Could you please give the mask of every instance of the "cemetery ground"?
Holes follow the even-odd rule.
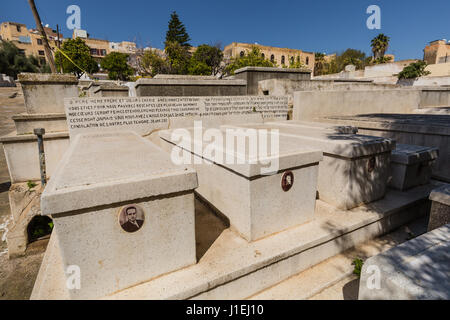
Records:
[[[372,240],[328,259],[321,263],[251,297],[253,299],[314,299],[353,300],[358,298],[358,279],[353,273],[352,263],[357,257],[364,260],[369,257],[385,251],[397,245],[426,232],[428,217],[423,217],[397,229],[388,234]],[[29,244],[25,256],[10,260],[8,258],[5,237],[5,227],[10,215],[8,192],[10,185],[10,179],[3,149],[0,153],[0,295],[0,300],[23,299],[29,299],[41,263],[48,243],[48,237]],[[196,209],[197,260],[201,258],[222,232],[229,226],[210,211],[209,207],[197,200]],[[25,112],[24,101],[20,88],[0,88],[0,137],[14,130],[14,122],[10,119],[12,115]]]

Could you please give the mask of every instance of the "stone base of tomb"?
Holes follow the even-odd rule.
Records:
[[[431,191],[442,184],[433,180],[431,184],[414,188],[405,192],[389,189],[385,197],[373,203],[346,211],[340,210],[322,201],[317,200],[315,220],[254,242],[249,243],[228,228],[222,231],[195,265],[145,281],[140,284],[103,298],[106,299],[245,299],[358,244],[382,235],[424,215],[429,212],[430,206],[428,198]],[[30,299],[69,299],[69,292],[66,286],[66,279],[55,232],[53,232]],[[196,230],[196,238],[204,236],[201,230]]]

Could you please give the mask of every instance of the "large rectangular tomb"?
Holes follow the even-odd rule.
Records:
[[[57,239],[68,283],[79,273],[80,277],[79,285],[68,288],[71,299],[92,299],[99,298],[164,274],[196,263],[194,208],[194,190],[197,186],[197,177],[194,169],[184,166],[174,165],[167,154],[152,143],[132,132],[80,134],[75,138],[42,195],[41,204],[42,214],[51,216],[55,224],[54,235]]]
[[[319,198],[341,209],[351,209],[365,203],[369,203],[379,199],[385,195],[389,172],[391,150],[395,147],[395,142],[389,139],[371,136],[352,134],[343,134],[330,129],[308,127],[303,124],[299,125],[291,124],[268,123],[266,124],[253,124],[239,125],[239,127],[267,130],[278,130],[281,136],[296,137],[298,146],[305,146],[317,148],[323,151],[324,159],[319,166],[318,189]],[[228,125],[221,128],[237,127]]]
[[[315,148],[299,146],[294,137],[285,137],[281,138],[268,132],[265,137],[251,134],[257,132],[228,132],[210,128],[204,132],[195,128],[189,129],[166,130],[159,133],[165,149],[171,154],[172,159],[181,158],[193,164],[198,173],[199,187],[196,192],[229,219],[231,228],[248,241],[253,241],[313,220],[315,206],[318,165],[322,158],[322,152]],[[262,153],[264,147],[268,148]]]

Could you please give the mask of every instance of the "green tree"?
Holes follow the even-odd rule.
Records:
[[[108,76],[110,80],[117,80],[128,81],[130,77],[134,74],[134,69],[128,65],[128,55],[123,53],[115,52],[111,52],[103,58],[101,62],[101,66],[103,69],[108,71]]]
[[[175,11],[171,14],[171,18],[169,22],[168,29],[166,36],[165,46],[167,47],[169,43],[171,43],[175,42],[180,44],[181,46],[186,47],[190,47],[189,41],[191,40],[187,32],[185,27],[181,21],[180,21],[178,16],[176,12]]]
[[[325,55],[324,53],[316,52],[315,55],[315,59],[314,76],[326,74],[325,73],[325,69],[326,71],[327,64],[325,60]]]
[[[189,65],[191,56],[189,52],[189,47],[183,46],[177,42],[167,42],[166,45],[165,52],[167,56],[167,60],[170,67],[170,72],[168,73],[175,74],[188,74]]]
[[[61,70],[65,73],[74,73],[79,79],[86,71],[89,75],[95,73],[99,71],[98,63],[91,57],[90,52],[90,48],[86,44],[81,38],[69,39],[64,42],[61,49],[73,62],[73,63],[62,54],[58,50],[55,55],[55,60],[58,70]]]
[[[272,67],[276,67],[274,63],[262,57],[260,49],[255,46],[253,46],[250,52],[246,53],[242,57],[232,58],[231,61],[225,69],[228,74],[234,74],[235,70],[248,66]]]
[[[345,66],[350,64],[355,65],[357,70],[362,69],[365,67],[366,54],[363,52],[359,50],[349,48],[340,54],[336,56],[336,62],[338,70],[338,72],[344,70]]]
[[[413,79],[430,74],[430,72],[425,70],[427,63],[421,60],[414,63],[412,63],[407,66],[398,74],[398,78],[401,79]]]
[[[36,57],[32,56],[27,57],[23,54],[19,52],[21,51],[16,47],[14,43],[7,41],[0,41],[0,72],[16,79],[18,74],[24,72],[32,72],[30,73],[44,72],[46,69],[42,66],[39,65],[39,61]]]
[[[386,52],[389,45],[390,38],[382,33],[377,36],[371,40],[371,45],[374,58],[374,60],[376,60],[384,57],[385,52]]]
[[[157,74],[167,74],[171,73],[171,68],[169,62],[163,57],[158,54],[152,50],[149,50],[144,53],[140,62],[142,68],[149,74],[153,77]]]
[[[189,74],[196,75],[216,75],[222,70],[222,66],[223,52],[217,47],[204,44],[198,47],[192,56],[190,62],[188,70]]]

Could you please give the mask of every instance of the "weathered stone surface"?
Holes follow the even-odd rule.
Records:
[[[438,157],[440,151],[436,148],[433,148],[413,145],[397,144],[396,149],[392,151],[391,160],[391,176],[389,180],[389,186],[401,190],[405,190],[420,185],[429,183],[432,172],[432,166],[434,162]]]
[[[172,131],[160,131],[160,137],[166,142],[165,150],[172,154],[180,154],[184,150],[193,155],[192,162],[197,171],[199,179],[199,188],[195,191],[216,208],[230,220],[231,227],[239,234],[248,241],[253,241],[286,229],[312,220],[314,213],[318,168],[318,164],[322,159],[322,153],[317,149],[299,146],[295,146],[292,138],[285,137],[279,141],[279,150],[275,152],[268,146],[268,153],[265,157],[253,158],[249,151],[251,142],[260,144],[267,143],[262,140],[253,141],[244,134],[236,133],[237,140],[243,140],[246,147],[239,148],[239,142],[233,146],[227,145],[225,137],[222,145],[217,145],[213,156],[207,151],[211,146],[203,136],[197,137],[194,133],[195,129],[185,130],[190,137],[184,136],[188,140],[181,142]],[[285,191],[282,187],[284,175],[292,173],[292,188]],[[222,160],[215,156],[219,154],[223,154]],[[225,136],[225,131],[216,130]],[[271,163],[261,163],[269,159]],[[266,140],[271,141],[270,133]],[[273,171],[264,171],[270,167]]]
[[[447,225],[416,238],[394,248],[384,253],[368,259],[362,267],[359,291],[359,300],[375,299],[384,300],[401,300],[450,299],[450,225]],[[377,277],[379,281],[379,286],[376,285]]]
[[[40,169],[38,148],[36,135],[32,134],[16,135],[14,131],[13,133],[0,138],[1,144],[2,142],[10,176],[11,183],[27,182],[28,180],[36,181],[40,180]],[[44,135],[44,149],[46,157],[47,178],[51,176],[59,161],[62,157],[69,146],[69,136],[68,132],[62,132],[58,133],[49,133]]]
[[[93,92],[94,96],[99,97],[128,97],[129,95],[129,87],[125,86],[116,85],[108,84],[105,84],[97,86],[93,89]]]
[[[326,123],[309,121],[290,120],[288,121],[277,121],[273,122],[269,121],[266,121],[265,124],[270,125],[275,125],[292,126],[301,128],[302,127],[306,129],[313,130],[317,130],[328,131],[333,133],[354,134],[358,133],[358,128],[353,126],[335,125]]]
[[[24,96],[26,109],[28,114],[57,113],[64,113],[64,98],[71,97],[78,97],[78,89],[77,84],[78,82],[75,76],[66,74],[35,74],[23,73],[18,76],[19,81],[21,84]]]
[[[258,94],[258,82],[263,80],[272,79],[280,79],[303,80],[309,80],[311,77],[311,70],[307,69],[278,68],[256,67],[245,67],[234,71],[234,79],[242,79],[246,81],[247,85],[247,94],[254,95]]]
[[[96,131],[131,130],[143,135],[158,129],[167,129],[173,121],[191,121],[189,126],[193,126],[192,119],[204,118],[211,119],[215,118],[219,120],[231,116],[245,118],[259,112],[264,119],[273,120],[278,119],[282,120],[287,118],[287,97],[241,96],[231,96],[229,97],[143,97],[137,98],[65,99],[67,120],[71,137],[79,133]]]
[[[68,130],[66,120],[66,116],[64,113],[56,114],[50,113],[52,114],[24,114],[14,115],[12,118],[14,121],[16,127],[16,131],[17,135],[31,134],[35,128],[45,128],[46,133],[59,132],[67,132]]]
[[[442,226],[450,223],[450,184],[446,184],[434,190],[430,193],[430,199],[432,202],[428,227],[428,231],[431,231]]]
[[[387,182],[389,175],[390,154],[395,145],[392,140],[371,136],[335,133],[336,129],[312,128],[303,124],[297,125],[288,120],[289,125],[276,123],[266,124],[248,124],[239,126],[246,128],[273,130],[278,130],[281,136],[295,137],[294,141],[299,147],[304,146],[316,148],[323,151],[324,159],[319,166],[318,188],[319,198],[341,209],[350,209],[365,203],[369,203],[383,197],[386,191]]]
[[[414,189],[406,193],[391,189],[384,198],[376,203],[346,211],[339,210],[320,200],[316,203],[316,215],[313,221],[253,242],[247,242],[229,229],[224,230],[218,237],[197,264],[144,282],[103,298],[112,300],[131,299],[155,300],[162,299],[245,299],[325,260],[347,249],[393,230],[426,214],[429,191],[434,187],[426,185]],[[53,233],[30,299],[69,299],[65,282],[63,265],[60,259],[60,249]]]
[[[42,215],[52,215],[64,268],[75,264],[81,271],[81,289],[69,290],[71,299],[87,299],[98,298],[158,276],[196,263],[194,213],[194,196],[193,189],[197,187],[197,177],[194,170],[186,167],[173,165],[167,154],[153,144],[134,133],[128,132],[77,135],[42,195],[41,202]],[[137,231],[130,233],[121,228],[120,213],[124,207],[132,204],[141,209],[143,223]]]

